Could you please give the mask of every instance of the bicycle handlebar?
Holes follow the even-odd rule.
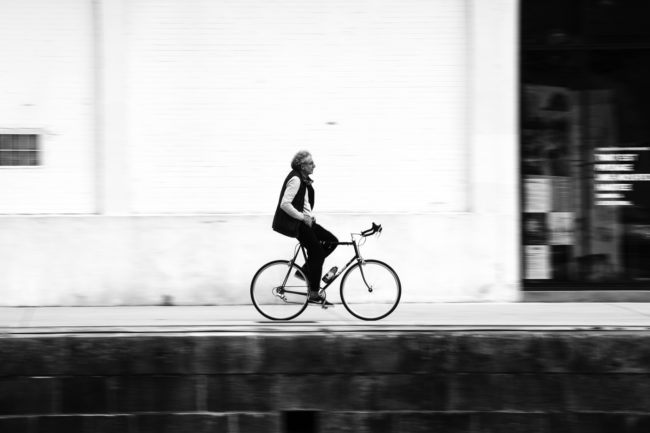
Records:
[[[376,233],[381,233],[383,227],[379,224],[375,224],[373,221],[371,229],[366,230],[361,232],[361,236],[364,237],[370,236]]]

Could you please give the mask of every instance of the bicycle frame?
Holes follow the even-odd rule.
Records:
[[[362,278],[368,290],[372,292],[372,288],[366,280],[363,268],[364,261],[361,255],[359,245],[353,236],[351,242],[327,242],[330,244],[350,246],[353,246],[355,253],[348,263],[344,266],[325,284],[321,290],[327,289],[341,275],[351,267],[354,261],[355,262],[359,263],[359,267],[361,272]],[[289,271],[283,282],[283,288],[286,283],[295,265],[297,269],[296,261],[299,251],[302,251],[303,256],[306,264],[307,260],[307,256],[304,245],[298,244],[296,247],[294,255],[290,262],[290,266]],[[289,293],[297,293],[285,290]]]

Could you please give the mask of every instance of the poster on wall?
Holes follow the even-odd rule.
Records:
[[[576,167],[577,140],[579,139],[575,93],[566,88],[560,87],[525,85],[522,107],[522,138],[523,206],[522,224],[524,251],[524,279],[546,280],[570,278],[569,264],[573,259],[577,238],[575,221],[578,202],[579,171]]]
[[[571,184],[571,178],[566,176],[555,176],[551,178],[552,191],[551,196],[552,196],[551,211],[556,212],[568,212],[573,211],[574,206],[576,206],[573,195],[574,189]]]
[[[548,216],[549,245],[572,245],[574,242],[574,212],[550,212]]]
[[[523,278],[533,280],[546,280],[551,278],[551,247],[547,245],[526,245],[524,248],[524,256],[525,274]]]
[[[549,212],[552,207],[552,182],[549,176],[525,176],[524,181],[524,195],[525,199],[524,208],[524,212],[529,213]]]

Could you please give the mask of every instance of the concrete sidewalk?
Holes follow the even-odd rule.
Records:
[[[108,307],[0,307],[0,333],[13,334],[122,332],[153,333],[186,332],[262,332],[390,330],[453,329],[509,330],[528,329],[577,330],[583,329],[616,330],[627,329],[650,330],[650,303],[431,303],[427,304],[400,304],[392,315],[378,322],[367,322],[353,318],[341,304],[326,310],[312,305],[299,317],[289,322],[276,322],[267,320],[256,311],[252,305],[232,306],[154,306]]]

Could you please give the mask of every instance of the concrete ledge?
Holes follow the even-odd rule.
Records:
[[[650,302],[650,290],[646,291],[640,290],[586,290],[582,291],[570,290],[559,290],[555,291],[550,290],[546,291],[522,291],[522,302]]]
[[[512,431],[603,431],[642,432],[650,425],[650,333],[629,331],[533,332],[493,332],[438,331],[434,332],[296,333],[181,335],[83,335],[23,337],[12,335],[0,340],[0,431],[121,431],[136,433],[167,431],[286,432],[292,419],[311,423],[303,432],[366,431],[380,432],[457,431],[469,432]],[[593,428],[603,425],[610,426],[605,430]]]
[[[300,333],[177,335],[142,336],[138,335],[46,336],[15,336],[0,338],[0,377],[32,376],[47,377],[174,375],[257,374],[425,374],[459,372],[466,373],[501,373],[650,374],[650,333],[641,331],[443,331],[368,333],[351,332],[338,334]]]
[[[473,433],[482,433],[495,431],[548,433],[565,432],[601,432],[646,433],[650,427],[650,415],[634,413],[526,413],[504,412],[459,412],[453,413],[406,411],[372,412],[347,411],[343,412],[316,412],[313,416],[313,429],[303,429],[304,433],[313,432],[325,433],[390,432],[406,432],[413,433],[437,431]],[[189,414],[99,415],[77,415],[18,417],[0,417],[0,431],[13,432],[78,432],[111,433],[119,432],[138,433],[143,432],[246,433],[289,432],[285,416],[259,413],[203,414]]]

